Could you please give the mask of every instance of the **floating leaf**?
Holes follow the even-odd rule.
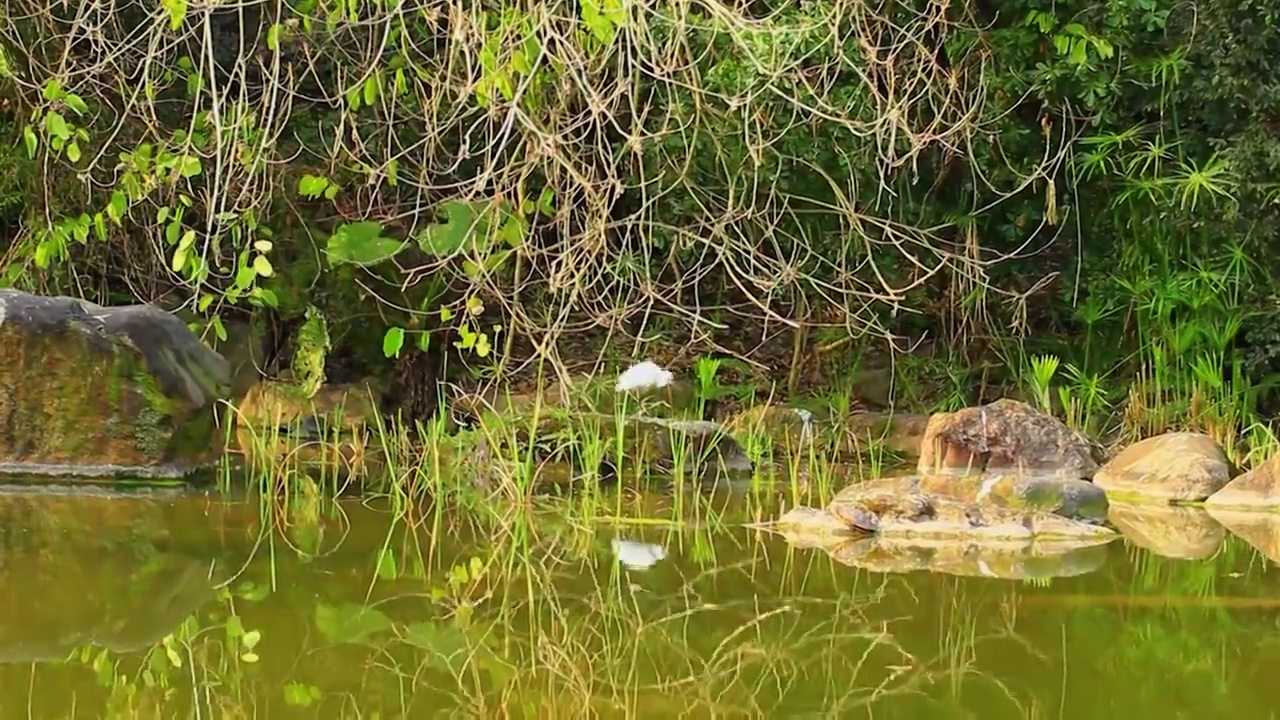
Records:
[[[367,266],[376,264],[392,258],[406,246],[404,242],[382,236],[382,225],[371,220],[341,225],[329,239],[326,250],[332,264],[345,263]]]
[[[245,632],[241,639],[242,644],[246,650],[252,651],[260,641],[261,637],[261,633],[257,630]]]
[[[403,631],[402,638],[405,643],[428,653],[426,660],[431,664],[443,669],[455,669],[465,665],[472,658],[467,637],[463,633],[453,626],[430,622],[420,622],[406,626]]]
[[[351,603],[344,603],[336,606],[317,604],[315,614],[316,629],[332,643],[361,643],[376,635],[392,629],[392,621],[376,609]]]

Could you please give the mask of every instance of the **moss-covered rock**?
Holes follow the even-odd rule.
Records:
[[[226,360],[202,343],[177,317],[149,305],[105,307],[67,297],[45,297],[9,289],[0,290],[0,472],[88,477],[92,476],[179,477],[216,460],[221,452],[212,405],[229,391],[230,371]]]

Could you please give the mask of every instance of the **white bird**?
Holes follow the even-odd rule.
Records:
[[[626,568],[634,570],[641,570],[649,568],[665,558],[665,548],[655,544],[614,538],[612,542],[612,548],[616,557]]]
[[[619,376],[615,389],[620,392],[653,388],[660,388],[669,385],[673,379],[673,373],[664,369],[650,360],[645,360],[629,368]]]
[[[1005,475],[1001,474],[997,474],[989,478],[982,483],[975,497],[975,502],[982,502],[991,492],[998,483],[1005,479]]]

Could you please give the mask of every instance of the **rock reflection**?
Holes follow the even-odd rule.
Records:
[[[1010,579],[1033,579],[1077,576],[1098,570],[1106,562],[1108,541],[1060,541],[1027,543],[999,542],[970,543],[916,539],[908,541],[872,537],[825,548],[832,558],[843,564],[883,573],[929,572],[959,576]]]
[[[1108,512],[1108,519],[1132,544],[1162,556],[1175,559],[1203,559],[1215,554],[1225,536],[1225,529],[1210,513],[1199,507],[1177,506],[1160,503],[1125,503],[1112,500]]]
[[[1206,512],[1229,531],[1256,549],[1266,557],[1274,562],[1280,563],[1280,513],[1266,511],[1232,510],[1209,507]]]
[[[175,550],[175,500],[155,495],[110,495],[77,490],[71,493],[32,492],[9,490],[0,492],[0,584],[9,590],[0,594],[0,662],[61,661],[75,648],[90,645],[123,652],[144,648],[163,639],[213,594],[209,558]]]

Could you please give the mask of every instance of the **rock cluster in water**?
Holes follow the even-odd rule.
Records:
[[[1280,526],[1246,510],[1280,507],[1280,456],[1234,478],[1222,448],[1206,434],[1174,431],[1137,442],[1100,465],[1099,451],[1092,443],[1057,420],[1019,401],[1004,399],[986,405],[930,416],[919,438],[918,476],[863,481],[841,491],[825,508],[794,508],[771,525],[796,545],[822,548],[839,560],[864,567],[905,571],[925,568],[949,573],[1028,578],[1032,566],[1049,575],[1070,574],[1101,563],[1102,556],[1093,550],[1120,536],[1112,527],[1121,530],[1134,543],[1168,557],[1203,558],[1215,553],[1228,529],[1271,556],[1280,557]],[[1205,509],[1182,506],[1203,501]]]

